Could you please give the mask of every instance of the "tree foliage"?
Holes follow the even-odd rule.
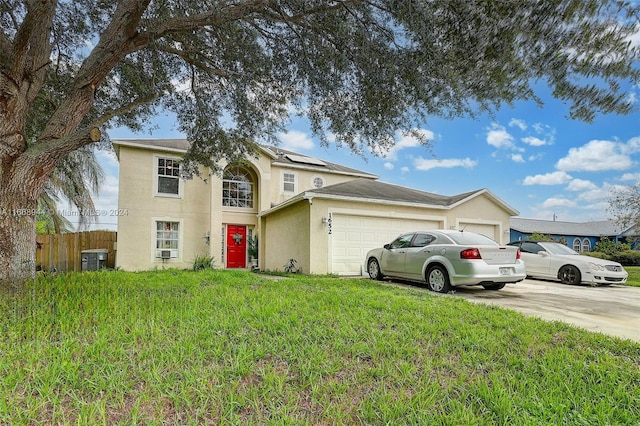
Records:
[[[416,127],[429,117],[473,116],[521,100],[541,101],[533,91],[537,84],[549,85],[554,96],[568,103],[571,117],[591,121],[600,113],[628,113],[633,108],[622,85],[640,83],[640,71],[634,66],[639,50],[629,42],[639,30],[640,7],[627,2],[610,0],[541,1],[523,0],[468,1],[360,0],[130,0],[108,1],[80,0],[3,0],[0,4],[0,203],[8,208],[33,207],[53,169],[74,152],[99,140],[108,144],[107,130],[113,125],[143,130],[161,109],[176,113],[180,129],[192,143],[185,166],[199,162],[217,171],[218,159],[237,160],[254,152],[256,142],[273,142],[277,132],[283,129],[291,112],[306,116],[324,145],[331,142],[356,152],[384,152],[393,145],[393,135],[399,130],[428,141]],[[29,263],[30,259],[14,258],[12,252],[28,242],[24,235],[18,245],[16,233],[34,232],[34,219],[19,218],[0,226],[0,265]]]
[[[629,186],[619,187],[613,191],[609,201],[609,206],[608,211],[613,220],[621,226],[626,229],[634,228],[635,230],[629,238],[636,240],[640,229],[640,183],[637,184]]]
[[[625,243],[615,242],[604,236],[598,241],[592,251],[603,253],[609,255],[613,255],[617,254],[621,252],[630,250],[630,245]]]
[[[550,234],[546,234],[537,232],[534,232],[528,239],[532,241],[554,241],[554,240]]]

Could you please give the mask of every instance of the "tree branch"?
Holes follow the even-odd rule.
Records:
[[[178,56],[182,59],[189,64],[194,66],[207,72],[224,78],[228,78],[231,76],[228,72],[221,69],[212,67],[201,61],[197,61],[193,56],[189,55],[189,52],[169,47],[170,46],[158,46],[157,50],[161,51]]]

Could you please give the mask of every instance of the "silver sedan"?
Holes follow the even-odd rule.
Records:
[[[370,278],[379,280],[385,277],[392,277],[414,281],[425,282],[430,290],[445,293],[455,286],[482,285],[485,289],[498,290],[502,288],[508,283],[515,283],[523,280],[526,276],[525,266],[520,257],[520,251],[517,247],[501,246],[486,236],[474,233],[450,230],[414,231],[401,235],[392,242],[380,248],[372,249],[367,253],[365,261]]]

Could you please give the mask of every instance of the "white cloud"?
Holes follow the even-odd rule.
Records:
[[[385,162],[384,164],[384,168],[388,170],[393,170],[394,168],[394,164],[389,162]]]
[[[524,120],[514,118],[510,120],[509,125],[510,127],[514,127],[514,126],[519,128],[523,131],[527,129],[527,126]]]
[[[640,181],[640,173],[624,173],[620,178],[620,180],[625,181],[633,181],[637,182]]]
[[[591,190],[581,193],[578,197],[579,200],[587,202],[590,204],[598,202],[603,202],[607,200],[610,196],[612,192],[618,191],[626,187],[619,185],[613,185],[605,183],[601,188],[595,188]]]
[[[540,174],[533,176],[528,176],[524,179],[523,184],[526,185],[557,185],[566,183],[572,180],[572,177],[563,171],[554,172],[545,174]]]
[[[445,159],[441,160],[437,159],[425,159],[420,157],[414,160],[414,165],[416,170],[425,171],[436,168],[452,168],[456,167],[473,168],[478,163],[469,158],[459,159]]]
[[[575,207],[577,204],[573,201],[565,198],[555,197],[551,197],[543,202],[542,205],[543,208],[567,207]]]
[[[639,136],[629,139],[626,144],[622,144],[620,145],[621,151],[623,154],[632,154],[640,152],[640,136]]]
[[[402,174],[406,174],[406,173],[410,172],[410,168],[406,166],[405,166],[401,168],[401,172]]]
[[[513,140],[513,136],[507,132],[505,128],[497,123],[493,123],[491,128],[488,131],[486,140],[488,144],[495,147],[499,149],[501,148],[510,149],[514,147]]]
[[[622,152],[624,149],[632,149],[633,145],[626,145],[610,141],[600,140],[592,140],[583,146],[575,148],[571,148],[567,156],[557,161],[556,166],[557,170],[570,171],[593,171],[616,170],[624,170],[630,168],[633,163],[630,157]]]
[[[279,133],[278,137],[282,143],[281,148],[294,151],[301,150],[310,150],[314,148],[314,143],[310,137],[306,133],[296,130],[292,130],[286,133]]]
[[[594,183],[588,180],[577,179],[573,179],[569,184],[567,187],[567,190],[572,191],[581,191],[594,190],[598,188]]]
[[[397,131],[394,139],[395,141],[393,146],[384,153],[387,159],[392,160],[397,160],[399,151],[404,149],[417,147],[421,145],[421,140],[411,135],[406,135],[399,131]],[[414,129],[414,131],[418,132],[423,139],[431,141],[435,139],[435,135],[432,131],[424,129]]]
[[[524,163],[525,161],[522,156],[521,154],[512,154],[511,156],[511,160],[518,163]]]
[[[521,139],[524,143],[534,147],[540,146],[547,145],[547,141],[542,139],[531,136],[526,137]]]
[[[532,125],[532,126],[537,133],[539,134],[544,133],[545,129],[550,127],[541,123],[536,123]]]

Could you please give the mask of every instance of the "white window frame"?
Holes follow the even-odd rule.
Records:
[[[582,247],[582,243],[580,239],[581,238],[574,238],[573,243],[573,250],[577,252],[581,252]]]
[[[176,194],[161,192],[159,192],[159,187],[158,183],[159,179],[162,175],[158,174],[159,163],[160,159],[176,161],[180,163],[180,168],[182,163],[182,158],[174,156],[162,155],[154,155],[153,160],[153,179],[154,195],[158,197],[177,198],[183,198],[183,179],[180,177],[175,177],[178,181],[178,193]]]
[[[312,190],[313,189],[318,189],[322,188],[326,185],[326,181],[325,178],[319,175],[313,175],[310,182]],[[319,179],[321,182],[321,186],[316,186],[315,181]]]
[[[246,175],[248,179],[247,181],[237,181],[229,180],[224,178],[224,173],[226,173],[228,169],[223,172],[222,187],[222,194],[221,203],[224,208],[235,208],[253,210],[255,209],[256,201],[256,187],[257,187],[253,173],[247,168],[242,166],[233,166],[233,168],[241,169],[246,172]],[[234,206],[224,204],[225,200],[236,200],[240,201],[240,198],[230,197],[224,197],[225,186],[225,182],[235,182],[248,185],[250,189],[251,197],[251,206]],[[226,189],[231,191],[231,188]]]
[[[179,219],[167,217],[155,217],[151,219],[152,236],[152,240],[151,242],[152,248],[151,252],[153,261],[158,262],[175,261],[179,261],[182,259],[183,247],[183,242],[184,224],[182,219]],[[171,255],[169,259],[162,259],[161,254],[161,250],[167,250],[167,248],[159,248],[157,247],[158,237],[158,231],[157,227],[159,222],[166,223],[178,223],[177,238],[177,248],[168,248],[171,251]]]
[[[297,173],[289,171],[283,171],[281,175],[282,185],[282,193],[287,194],[293,194],[297,193],[297,184],[298,178]],[[287,176],[292,176],[293,180],[293,182],[288,181],[284,181]],[[290,190],[287,190],[287,185],[292,185],[294,189]]]
[[[588,238],[584,238],[582,242],[581,252],[590,252],[591,250],[591,242]]]

